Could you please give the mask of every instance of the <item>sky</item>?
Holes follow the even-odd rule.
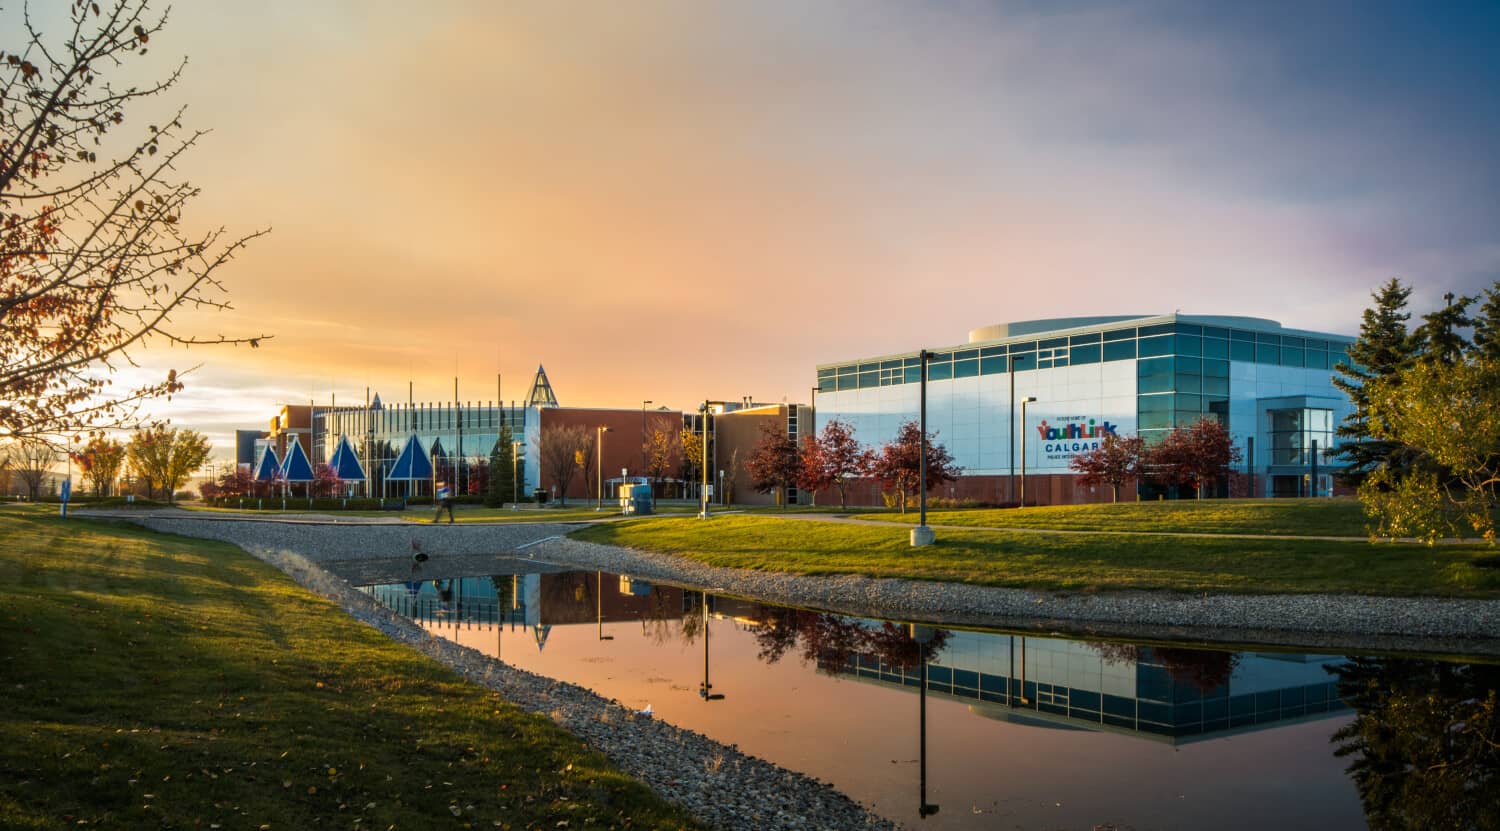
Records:
[[[157,106],[187,106],[186,124],[213,130],[181,169],[201,190],[185,221],[240,233],[271,229],[223,272],[235,310],[179,322],[207,333],[273,335],[261,349],[152,349],[138,355],[144,374],[197,365],[186,390],[153,411],[226,444],[235,427],[263,427],[281,402],[363,401],[367,385],[386,399],[448,400],[457,375],[462,399],[493,399],[499,373],[505,398],[521,398],[537,364],[544,364],[563,405],[638,407],[643,399],[684,409],[705,398],[806,401],[816,364],[962,342],[971,328],[1008,321],[1090,314],[1238,314],[1273,318],[1293,327],[1355,334],[1371,290],[1393,276],[1413,284],[1417,312],[1500,280],[1500,6],[1459,2],[1088,3],[1084,2],[573,2],[197,1],[177,6],[141,72],[187,57],[186,76]]]

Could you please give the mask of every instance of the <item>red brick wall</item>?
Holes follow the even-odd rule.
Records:
[[[682,414],[677,411],[647,410],[643,419],[641,410],[622,409],[544,408],[540,411],[540,427],[542,431],[561,426],[580,426],[597,437],[596,429],[602,425],[614,430],[603,434],[602,452],[603,462],[603,479],[618,478],[622,468],[627,468],[630,476],[644,476],[642,449],[643,424],[647,435],[656,428],[676,434],[683,426]],[[598,474],[594,472],[585,483],[581,474],[574,477],[567,491],[568,498],[595,498]],[[550,492],[554,481],[544,468],[541,472],[541,487]],[[606,484],[605,501],[615,498]],[[674,465],[668,476],[676,476],[678,465]]]

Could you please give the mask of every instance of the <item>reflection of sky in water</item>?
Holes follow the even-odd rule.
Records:
[[[650,705],[657,716],[823,780],[884,814],[910,825],[939,828],[1090,828],[1103,824],[1140,828],[1344,828],[1364,826],[1358,794],[1328,739],[1349,716],[1306,711],[1329,708],[1330,677],[1319,657],[1169,650],[970,632],[943,632],[930,665],[928,708],[928,801],[942,806],[939,815],[918,819],[918,704],[915,653],[902,651],[902,629],[712,597],[709,648],[711,684],[725,699],[706,703],[699,695],[705,668],[699,593],[586,572],[399,584],[372,590],[386,603],[422,619],[430,630],[529,670],[580,684],[637,709]],[[781,647],[782,657],[772,663],[761,657]]]

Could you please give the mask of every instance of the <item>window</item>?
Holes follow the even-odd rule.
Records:
[[[1103,341],[1108,342],[1130,340],[1134,340],[1136,336],[1137,331],[1134,327],[1103,332],[1102,337]]]
[[[1070,344],[1075,346],[1081,344],[1091,344],[1098,343],[1102,340],[1100,333],[1091,333],[1089,334],[1075,335],[1070,338]]]
[[[1255,345],[1251,342],[1246,342],[1238,340],[1233,340],[1229,342],[1230,352],[1230,360],[1241,362],[1250,363],[1255,361]]]
[[[1137,357],[1136,341],[1132,340],[1108,341],[1103,344],[1102,359],[1106,361],[1129,360]]]
[[[953,377],[953,364],[950,362],[937,363],[929,363],[928,370],[928,377],[929,381],[948,380]]]
[[[1160,392],[1168,392],[1172,390],[1174,379],[1174,359],[1170,357],[1142,359],[1138,364],[1138,394],[1146,394]]]
[[[1255,346],[1255,359],[1256,363],[1267,364],[1275,364],[1279,363],[1279,346],[1269,344],[1257,343]]]
[[[1070,349],[1069,363],[1075,365],[1097,363],[1101,361],[1101,349],[1099,343],[1089,345],[1075,345]]]
[[[1168,334],[1173,334],[1176,330],[1172,324],[1162,324],[1148,327],[1141,327],[1138,331],[1141,338],[1152,336]]]
[[[1060,347],[1068,347],[1068,338],[1062,337],[1042,340],[1038,345],[1040,349],[1054,349]]]
[[[1176,354],[1191,356],[1201,356],[1202,352],[1202,340],[1201,336],[1191,335],[1177,334],[1174,341]]]
[[[987,347],[980,350],[980,356],[984,357],[1003,356],[1007,354],[1007,347],[1003,345]]]
[[[1225,359],[1229,358],[1230,352],[1230,342],[1226,340],[1220,340],[1205,337],[1203,340],[1203,356],[1207,358]]]
[[[977,349],[961,350],[954,353],[954,360],[964,360],[979,358],[979,352]]]
[[[986,357],[981,359],[980,373],[983,375],[1004,374],[1007,370],[1008,357],[1007,356]]]
[[[1172,354],[1173,339],[1169,337],[1143,337],[1138,342],[1139,354],[1141,358],[1167,355]]]
[[[1303,367],[1305,359],[1305,350],[1299,347],[1282,346],[1280,352],[1280,362],[1282,365],[1295,367]]]
[[[1012,353],[1011,357],[1013,361],[1013,367],[1015,371],[1023,371],[1037,368],[1036,353],[1016,354]]]
[[[955,361],[953,365],[953,378],[965,378],[977,376],[979,373],[979,361],[976,357],[972,359]]]

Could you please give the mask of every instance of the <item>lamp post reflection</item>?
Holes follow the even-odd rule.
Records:
[[[704,658],[704,674],[699,693],[702,698],[706,701],[722,700],[725,696],[721,694],[711,693],[712,686],[710,682],[709,665],[709,597],[706,592],[701,592],[702,599]]]
[[[919,805],[918,815],[924,819],[939,812],[939,805],[927,803],[927,714],[926,701],[929,683],[928,664],[928,644],[933,640],[934,632],[932,628],[910,623],[909,633],[912,640],[916,643],[920,666],[919,691],[919,778],[920,782]]]
[[[602,628],[602,571],[596,571],[596,615],[598,623],[598,640],[602,641],[615,639],[612,635],[604,635]]]

